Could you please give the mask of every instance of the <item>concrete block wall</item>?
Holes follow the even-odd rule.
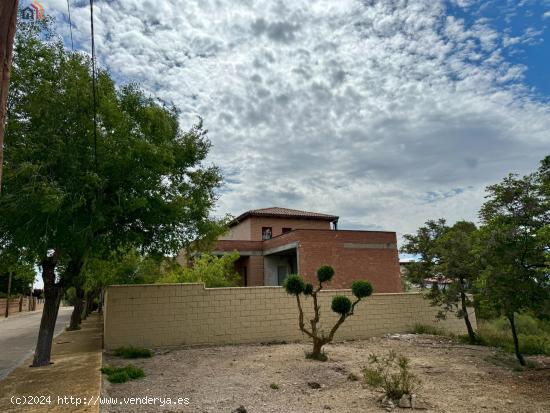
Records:
[[[157,284],[153,285],[136,285],[112,286],[107,289],[105,304],[105,325],[104,338],[105,348],[110,349],[125,345],[152,347],[190,345],[210,345],[308,340],[298,329],[298,313],[295,296],[290,296],[280,287],[217,288],[205,289],[203,284]],[[391,333],[403,333],[408,331],[417,323],[432,325],[458,333],[465,333],[464,321],[450,315],[447,320],[436,322],[437,307],[433,307],[418,293],[394,293],[390,294],[375,294],[357,305],[355,314],[342,325],[335,336],[335,341],[366,338]],[[328,331],[338,317],[330,308],[332,297],[338,294],[352,296],[349,290],[327,290],[320,294],[322,328]],[[312,299],[302,297],[303,306],[306,311],[306,321],[312,316]],[[475,317],[472,310],[472,318],[475,327]]]

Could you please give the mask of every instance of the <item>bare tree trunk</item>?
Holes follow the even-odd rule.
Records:
[[[11,291],[12,276],[12,272],[10,270],[9,274],[8,283],[8,287],[6,301],[5,317],[6,319],[9,315],[9,303]]]
[[[471,324],[469,317],[466,301],[466,295],[464,291],[464,282],[461,277],[460,282],[461,291],[460,289],[461,305],[465,323],[467,328],[468,335],[470,344],[476,344],[477,340],[476,335]]]
[[[6,109],[9,85],[10,73],[12,57],[14,36],[16,29],[18,6],[18,0],[2,0],[0,3],[0,63],[1,67],[0,82],[0,192],[1,194],[2,182],[4,134],[6,118]]]
[[[55,255],[52,257],[48,257],[42,260],[42,275],[44,282],[44,295],[45,299],[37,343],[33,361],[33,367],[45,366],[50,364],[51,350],[54,331],[61,299],[64,289],[55,282],[55,270],[57,263],[57,259]]]
[[[81,322],[81,318],[84,306],[84,290],[78,284],[75,288],[76,292],[75,297],[75,301],[73,311],[71,315],[70,324],[68,330],[79,330]]]
[[[514,312],[512,314],[508,316],[508,318],[510,322],[513,338],[515,354],[521,366],[525,366],[526,364],[524,358],[519,349],[519,342],[516,328]]]

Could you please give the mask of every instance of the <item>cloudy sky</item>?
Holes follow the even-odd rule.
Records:
[[[475,219],[487,185],[498,181],[509,172],[529,173],[550,150],[550,0],[408,0],[95,0],[96,46],[100,65],[109,69],[118,82],[138,81],[150,93],[174,103],[182,110],[181,125],[187,128],[202,115],[213,145],[210,161],[222,166],[226,181],[216,213],[237,215],[248,209],[277,206],[340,214],[342,228],[393,230],[401,234],[411,232],[429,218]],[[75,48],[89,50],[90,37],[88,0],[70,0]],[[66,0],[41,0],[47,13],[57,17],[58,29],[70,47]]]

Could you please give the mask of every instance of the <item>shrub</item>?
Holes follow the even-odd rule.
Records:
[[[322,347],[333,340],[334,335],[340,326],[349,316],[353,315],[355,307],[362,299],[371,295],[373,291],[371,284],[367,281],[355,281],[352,286],[352,291],[356,298],[353,304],[348,297],[338,295],[333,298],[331,305],[331,309],[340,316],[336,323],[327,335],[317,328],[320,321],[320,308],[317,295],[323,289],[323,283],[331,280],[334,275],[334,271],[332,267],[323,264],[317,271],[317,277],[320,285],[315,289],[312,284],[304,282],[301,276],[295,274],[288,276],[283,285],[287,293],[296,296],[297,304],[299,312],[299,327],[302,332],[312,339],[313,343],[313,350],[306,354],[306,358],[322,361],[328,360],[326,354],[322,351]],[[300,297],[302,294],[313,297],[313,304],[314,316],[311,320],[311,329],[306,328],[304,321],[304,314]]]
[[[270,388],[274,390],[278,390],[279,389],[279,385],[275,383],[271,383],[270,386]]]
[[[130,346],[126,347],[120,347],[114,350],[113,354],[116,356],[128,359],[143,358],[148,358],[152,357],[154,353],[148,349]]]
[[[365,381],[371,387],[383,390],[386,396],[391,399],[397,401],[404,395],[410,395],[416,391],[420,386],[420,381],[415,375],[410,372],[410,360],[406,357],[398,354],[392,349],[387,356],[377,356],[372,353],[369,357],[369,367],[364,368],[363,373]]]
[[[130,364],[124,367],[120,367],[106,366],[101,368],[101,372],[107,375],[107,380],[112,383],[121,383],[126,382],[133,379],[138,379],[146,376],[142,369]]]
[[[352,305],[350,299],[344,296],[335,296],[332,301],[331,307],[332,311],[333,311],[341,315],[344,315],[350,312]]]
[[[546,320],[540,320],[529,314],[518,314],[516,317],[520,352],[530,355],[535,355],[539,354],[546,355],[550,355],[550,323]],[[489,321],[478,321],[478,333],[481,344],[501,348],[509,352],[514,352],[514,346],[509,321],[503,317]]]

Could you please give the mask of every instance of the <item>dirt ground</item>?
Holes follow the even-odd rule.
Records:
[[[304,353],[310,347],[306,344],[250,345],[163,350],[158,348],[154,358],[131,361],[136,365],[142,367],[146,374],[146,378],[121,384],[111,384],[104,379],[102,391],[104,397],[118,398],[118,403],[124,397],[169,397],[174,401],[179,397],[189,399],[189,405],[130,405],[102,406],[103,413],[128,412],[232,412],[242,405],[248,413],[265,412],[294,412],[298,413],[321,412],[385,412],[376,402],[381,394],[365,386],[361,381],[348,381],[350,372],[361,377],[361,370],[367,363],[368,355],[372,353],[383,354],[392,349],[411,358],[412,370],[423,380],[419,395],[429,406],[429,412],[550,412],[550,358],[538,357],[539,369],[519,372],[499,363],[509,358],[490,348],[457,344],[444,338],[422,335],[395,335],[397,336],[333,344],[325,347],[330,360],[324,363],[304,359]],[[124,360],[105,354],[104,364],[125,365]],[[311,389],[310,382],[320,383],[320,389]],[[396,408],[394,412],[410,410]]]

